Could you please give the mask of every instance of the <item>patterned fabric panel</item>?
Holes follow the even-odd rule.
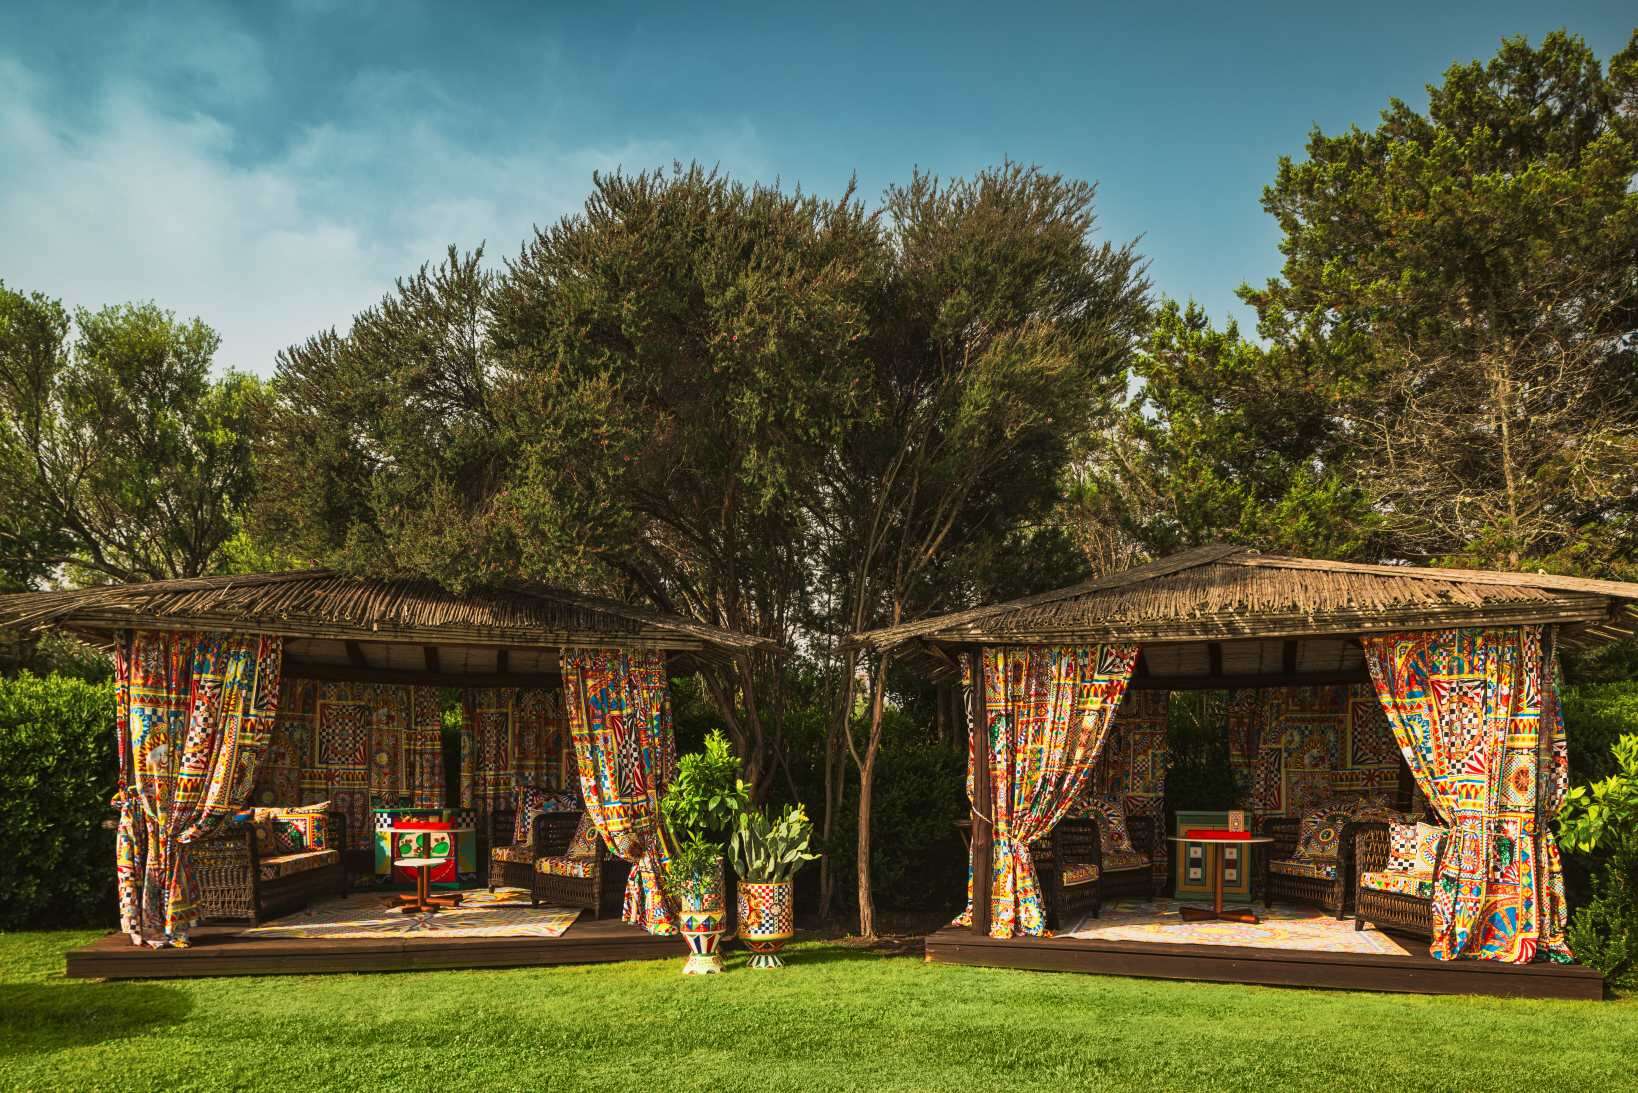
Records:
[[[1270,860],[1269,869],[1271,873],[1301,878],[1334,881],[1338,873],[1338,863],[1334,861],[1322,861],[1294,859]]]
[[[335,864],[339,861],[339,850],[322,850],[283,854],[259,860],[259,878],[265,881],[306,872]]]
[[[531,846],[514,844],[512,845],[493,847],[491,851],[491,858],[495,861],[529,864],[534,860],[534,850]]]
[[[519,787],[514,794],[514,805],[515,819],[512,840],[514,844],[529,845],[532,840],[534,820],[536,816],[549,812],[579,811],[582,807],[577,794],[564,791],[552,791],[536,787]]]
[[[328,848],[328,826],[325,813],[330,809],[327,802],[295,808],[279,808],[268,810],[273,838],[274,853],[285,854]]]
[[[1106,851],[1102,854],[1104,872],[1112,872],[1143,868],[1147,868],[1151,865],[1149,857],[1138,851],[1129,849]]]
[[[587,860],[596,858],[599,841],[599,836],[589,813],[583,813],[565,856],[576,859]]]
[[[1294,858],[1310,861],[1335,861],[1338,857],[1343,827],[1351,819],[1346,812],[1316,811],[1303,819]]]
[[[1361,888],[1427,899],[1432,899],[1434,885],[1431,876],[1385,871],[1367,871],[1360,875],[1359,884]]]
[[[535,862],[535,871],[544,874],[577,878],[591,878],[596,870],[596,861],[563,857],[542,857]]]
[[[1112,797],[1095,795],[1082,798],[1081,814],[1096,820],[1107,862],[1111,850],[1128,852],[1133,851],[1124,808],[1119,801]]]
[[[1384,867],[1386,871],[1404,873],[1417,872],[1417,829],[1419,825],[1402,823],[1394,823],[1389,825],[1389,853]],[[1425,872],[1431,873],[1431,865]]]
[[[1063,885],[1067,887],[1079,886],[1097,881],[1099,877],[1099,870],[1097,866],[1089,863],[1074,863],[1063,866],[1061,877]]]

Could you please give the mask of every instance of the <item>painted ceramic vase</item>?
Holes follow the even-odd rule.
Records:
[[[790,880],[762,883],[742,882],[738,886],[738,937],[752,953],[747,966],[754,968],[776,968],[784,966],[778,954],[794,934],[793,884]]]
[[[688,946],[690,954],[683,968],[683,974],[692,975],[722,972],[724,966],[719,947],[726,919],[722,865],[719,859],[713,872],[681,886],[677,894],[679,931]]]

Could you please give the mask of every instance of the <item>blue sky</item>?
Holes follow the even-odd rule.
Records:
[[[1280,154],[1300,155],[1308,129],[1371,125],[1391,95],[1423,103],[1425,87],[1453,61],[1492,56],[1502,36],[1569,27],[1605,58],[1623,45],[1638,18],[1629,3],[1379,3],[1372,5],[1165,3],[838,5],[713,6],[264,0],[253,4],[28,4],[0,3],[0,280],[84,306],[140,298],[210,321],[225,337],[219,363],[268,374],[277,349],[349,318],[450,242],[510,255],[531,229],[577,208],[595,171],[700,159],[738,175],[834,195],[855,172],[867,198],[915,169],[963,175],[1008,157],[1099,182],[1101,230],[1116,241],[1139,237],[1158,290],[1243,319],[1233,288],[1278,271],[1277,233],[1257,202]]]

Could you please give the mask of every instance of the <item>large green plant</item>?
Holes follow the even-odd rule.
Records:
[[[802,805],[788,805],[772,822],[763,810],[747,811],[738,816],[738,825],[730,841],[730,852],[733,868],[742,881],[754,883],[773,883],[791,880],[795,872],[808,862],[818,859],[818,855],[808,852],[813,827]]]
[[[1575,912],[1569,925],[1568,941],[1580,960],[1600,970],[1614,984],[1626,987],[1638,986],[1638,734],[1624,734],[1613,744],[1614,773],[1588,785],[1571,788],[1557,822],[1560,843],[1568,850],[1602,858],[1593,880],[1593,898]]]
[[[706,737],[703,751],[681,756],[677,773],[661,801],[661,813],[670,846],[666,873],[673,884],[691,883],[714,870],[722,855],[722,838],[733,830],[748,801],[749,789],[740,775],[741,764],[721,730],[715,730]]]
[[[102,827],[115,786],[114,711],[112,685],[56,676],[42,678],[26,673],[14,679],[0,679],[0,832],[4,832],[5,861],[0,870],[0,930],[37,926],[63,926],[107,923],[113,911],[113,836]]]

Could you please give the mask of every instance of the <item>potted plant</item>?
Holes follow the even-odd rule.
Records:
[[[661,812],[670,840],[665,871],[667,886],[678,905],[678,927],[691,952],[683,974],[708,974],[724,970],[718,944],[727,920],[724,895],[722,837],[732,831],[748,800],[748,789],[739,775],[740,763],[719,729],[706,738],[704,751],[681,756],[677,774],[661,800]]]
[[[742,812],[730,844],[734,869],[738,877],[738,936],[753,953],[748,966],[755,968],[776,968],[784,965],[778,953],[794,934],[793,878],[796,871],[819,856],[808,852],[813,827],[801,804],[787,807],[771,822],[763,811]]]

